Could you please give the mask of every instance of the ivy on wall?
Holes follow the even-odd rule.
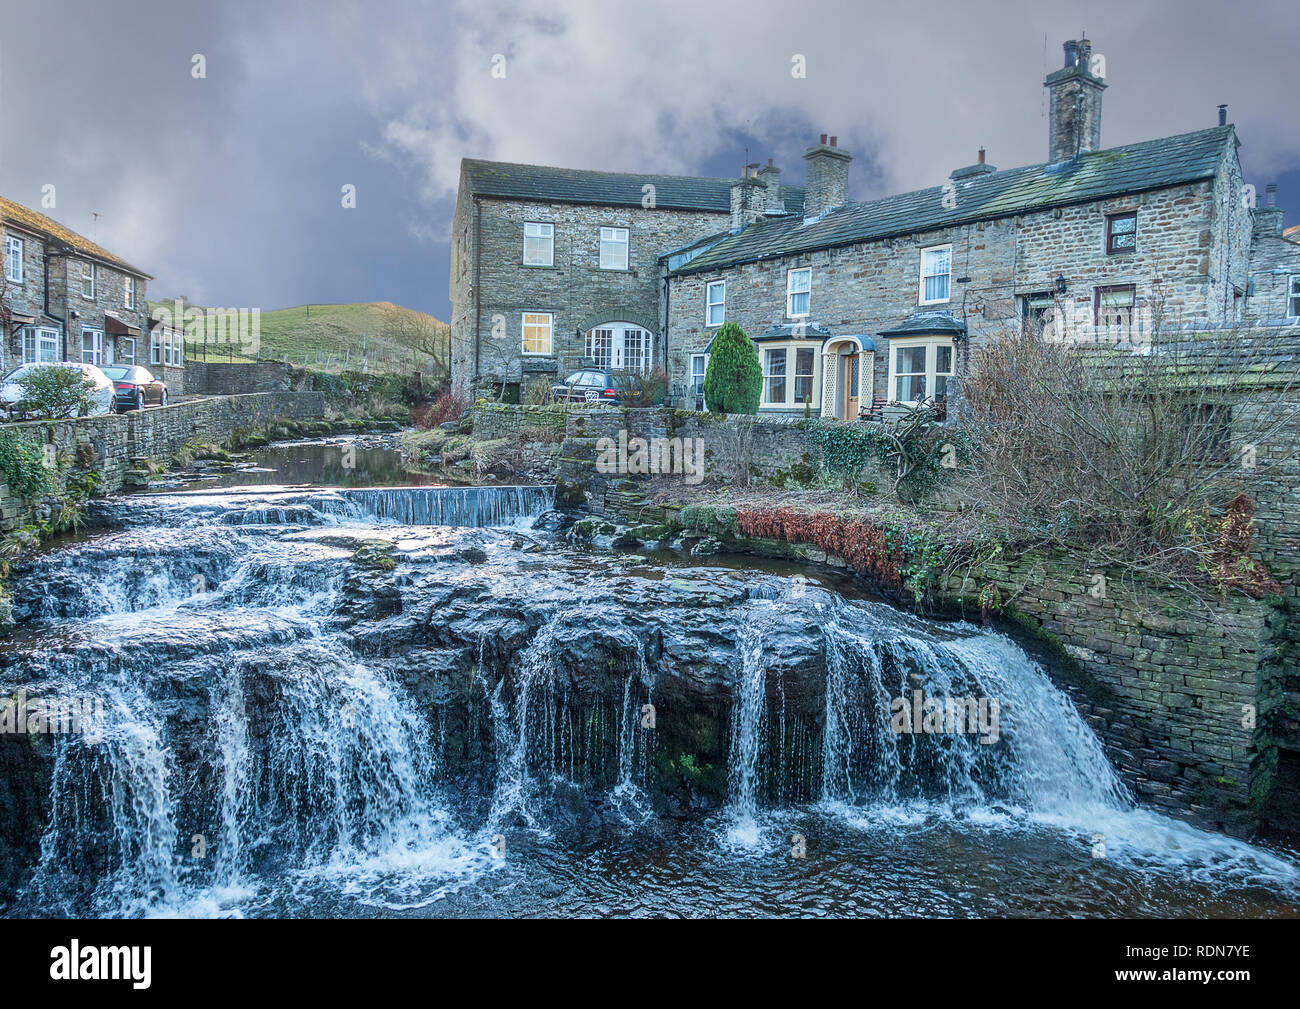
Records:
[[[855,480],[865,467],[872,464],[894,475],[894,492],[902,488],[911,496],[926,496],[944,481],[946,471],[971,458],[969,440],[961,430],[937,429],[923,411],[917,411],[916,416],[895,422],[845,424],[813,418],[807,424],[808,437],[822,450],[824,466],[829,474]]]
[[[53,471],[46,463],[44,445],[11,428],[0,430],[0,470],[11,493],[29,499],[39,497],[52,491],[54,486]]]

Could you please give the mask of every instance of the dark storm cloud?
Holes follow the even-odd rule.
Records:
[[[1242,139],[1247,178],[1261,186],[1300,162],[1288,76],[1294,74],[1295,19],[1282,1],[1237,6],[1197,2],[1036,3],[885,5],[751,1],[743,5],[677,0],[659,3],[265,3],[85,2],[7,9],[0,33],[1,192],[38,207],[42,184],[57,185],[57,217],[156,274],[152,296],[182,293],[209,303],[270,307],[309,301],[394,300],[446,316],[447,233],[459,159],[470,156],[606,169],[734,174],[743,160],[774,157],[792,183],[802,181],[801,151],[818,132],[834,132],[855,155],[851,195],[860,198],[937,183],[985,146],[990,161],[1005,168],[1045,159],[1042,76],[1060,63],[1060,42],[1085,29],[1108,64],[1102,140],[1108,146],[1210,126],[1218,102],[1228,102]],[[342,185],[357,186],[357,210],[340,207]],[[190,76],[195,52],[207,58],[207,79]],[[795,54],[807,61],[806,79],[790,75]],[[497,54],[505,57],[505,78],[490,73]],[[1286,174],[1282,202],[1300,193]]]

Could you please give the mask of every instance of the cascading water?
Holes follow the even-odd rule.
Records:
[[[11,576],[17,632],[0,646],[0,690],[102,699],[102,734],[0,740],[0,811],[26,829],[0,829],[0,914],[498,913],[503,907],[523,913],[772,913],[793,898],[815,913],[1106,913],[1119,901],[1137,913],[1167,913],[1193,892],[1209,914],[1300,909],[1295,862],[1138,809],[1107,761],[1100,743],[1045,672],[1008,638],[963,624],[939,624],[815,587],[794,596],[777,576],[575,551],[533,531],[425,526],[424,520],[507,521],[549,505],[548,492],[496,507],[338,492],[261,492],[147,497],[103,505],[101,519],[121,528],[24,560]],[[816,878],[802,897],[784,862],[792,834],[805,835]],[[1035,885],[964,884],[1009,863]],[[392,545],[392,563],[369,567],[358,543]],[[1093,836],[1105,836],[1106,860],[1089,855]]]

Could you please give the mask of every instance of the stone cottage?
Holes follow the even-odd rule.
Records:
[[[147,316],[146,288],[151,276],[48,216],[0,196],[0,236],[5,256],[0,300],[8,311],[8,322],[0,346],[0,368],[4,373],[21,364],[42,361],[75,361],[96,364],[149,364],[149,326]]]
[[[1089,39],[1066,41],[1063,66],[1044,80],[1049,94],[1048,159],[1038,165],[998,170],[980,152],[975,163],[954,169],[944,185],[855,204],[847,199],[851,155],[830,135],[807,150],[804,188],[783,185],[776,165],[748,165],[737,180],[625,175],[465,160],[454,220],[451,276],[453,384],[465,390],[489,383],[548,382],[584,365],[632,371],[666,369],[674,405],[700,408],[711,340],[722,322],[735,321],[756,341],[764,376],[760,411],[856,419],[888,405],[943,400],[971,345],[998,328],[1031,326],[1066,339],[1142,340],[1158,326],[1193,323],[1227,325],[1300,313],[1300,246],[1282,236],[1282,212],[1270,201],[1260,208],[1242,181],[1236,133],[1221,105],[1217,124],[1195,132],[1108,149],[1101,146],[1102,76]]]

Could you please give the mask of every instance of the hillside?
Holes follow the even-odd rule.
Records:
[[[421,371],[427,375],[445,371],[449,326],[432,316],[386,302],[299,306],[261,311],[259,357],[264,360],[281,360],[323,371],[361,370],[395,372]],[[205,352],[207,360],[247,360],[238,346],[209,342]],[[196,325],[188,326],[187,354],[199,361],[205,358],[204,344]],[[172,308],[172,301],[148,302],[151,314],[156,307]],[[186,308],[204,308],[187,302]]]

